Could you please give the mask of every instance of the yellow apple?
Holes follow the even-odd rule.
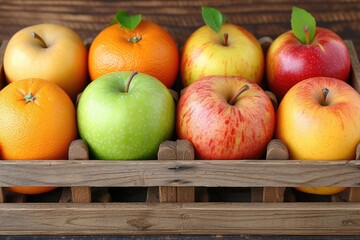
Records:
[[[348,160],[355,159],[356,147],[360,140],[360,96],[358,92],[345,82],[338,79],[325,77],[314,77],[302,81],[293,86],[285,95],[281,102],[277,111],[276,120],[276,138],[284,141],[288,148],[290,159],[307,160]],[[309,193],[322,194],[334,194],[346,189],[342,187],[299,187],[298,190]]]
[[[85,88],[87,79],[87,50],[80,36],[73,30],[65,26],[57,24],[48,24],[44,23],[27,27],[20,30],[12,36],[7,45],[4,55],[4,71],[7,82],[12,82],[18,80],[29,78],[41,78],[55,83],[59,86],[74,100],[78,94]]]
[[[221,27],[219,32],[214,32],[207,24],[201,27],[191,34],[185,43],[182,51],[180,69],[181,79],[184,86],[188,86],[195,81],[202,77],[210,75],[231,75],[240,76],[259,84],[261,82],[264,72],[264,55],[260,43],[250,32],[243,28],[234,24],[228,23],[224,23]]]

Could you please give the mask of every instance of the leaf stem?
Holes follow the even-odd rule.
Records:
[[[308,26],[304,26],[303,29],[305,33],[305,40],[306,42],[304,43],[309,44],[310,44],[310,38]]]

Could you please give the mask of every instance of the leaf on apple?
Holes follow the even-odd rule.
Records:
[[[292,10],[291,24],[292,30],[294,34],[298,39],[298,40],[304,44],[308,44],[312,42],[315,35],[316,25],[316,21],[315,19],[310,13],[303,9],[297,7],[293,7]]]
[[[223,14],[218,10],[214,8],[206,6],[202,6],[202,16],[204,21],[210,28],[216,32],[219,32],[221,27],[226,21],[227,19],[225,15]]]
[[[141,14],[129,15],[125,10],[121,10],[116,13],[114,18],[110,23],[109,25],[112,25],[116,23],[121,24],[119,25],[128,29],[133,30],[139,25],[142,19],[142,15]]]

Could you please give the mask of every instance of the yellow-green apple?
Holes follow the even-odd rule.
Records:
[[[232,75],[241,76],[260,84],[264,73],[264,55],[260,44],[253,34],[241,26],[229,23],[225,23],[226,19],[219,11],[216,15],[224,20],[219,23],[219,26],[215,29],[209,25],[205,25],[199,28],[190,35],[186,41],[182,50],[180,64],[180,74],[183,86],[188,86],[195,81],[204,76],[211,75]],[[205,14],[209,11],[215,11],[213,8],[203,7],[203,13],[204,21],[207,22]]]
[[[180,98],[177,109],[176,126],[177,134],[180,139],[187,139],[194,145],[196,157],[200,159],[257,159],[262,157],[268,143],[273,137],[275,125],[275,113],[274,108],[268,96],[262,88],[254,82],[238,76],[211,75],[203,77],[186,88]]]
[[[287,146],[289,150],[289,155],[291,159],[307,160],[344,160],[355,159],[356,146],[360,141],[360,96],[358,92],[345,82],[334,78],[324,77],[314,77],[302,81],[293,86],[285,95],[279,106],[277,111],[276,128],[276,138],[281,139]],[[333,194],[342,191],[344,187],[300,187],[299,190],[310,193],[325,194]]]
[[[287,91],[293,86],[300,81],[312,77],[333,77],[342,80],[347,81],[349,76],[350,68],[350,58],[348,50],[343,40],[334,32],[326,28],[316,27],[315,23],[315,19],[309,23],[302,18],[298,20],[296,18],[298,11],[306,11],[298,8],[293,8],[292,30],[286,32],[277,37],[272,43],[269,48],[266,57],[266,76],[268,85],[271,91],[277,96],[278,100],[281,100]],[[296,21],[303,21],[298,24]]]
[[[135,72],[114,72],[102,76],[88,85],[80,96],[77,109],[78,125],[80,136],[89,146],[92,156],[97,159],[116,160],[149,159],[156,159],[157,152],[160,143],[171,138],[174,134],[175,122],[175,103],[169,90],[161,81],[149,75]]]
[[[57,24],[48,24],[44,23],[23,28],[13,35],[9,41],[5,50],[4,57],[4,69],[7,82],[12,82],[17,80],[29,78],[41,78],[55,83],[59,86],[74,100],[79,93],[83,90],[86,85],[87,75],[87,50],[80,36],[74,31],[68,27]]]

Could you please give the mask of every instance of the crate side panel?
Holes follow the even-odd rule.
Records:
[[[96,161],[68,160],[34,160],[24,161],[1,161],[0,176],[0,187],[14,186],[59,186],[63,187],[74,186],[109,187],[113,186],[124,187],[178,186],[231,187],[280,187],[303,186],[341,186],[358,187],[360,183],[360,162],[356,160],[348,161],[329,161],[271,160],[250,160],[232,161],[214,160],[203,161],[195,160],[179,160],[169,161],[165,160],[135,161]]]
[[[173,203],[151,204],[130,203],[124,204],[91,204],[0,204],[0,234],[7,234],[105,234],[182,234],[186,233],[219,234],[313,234],[330,234],[334,235],[345,234],[360,234],[360,203],[329,203],[310,203],[269,203],[265,204],[247,203],[238,204],[222,203]]]

